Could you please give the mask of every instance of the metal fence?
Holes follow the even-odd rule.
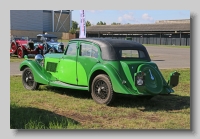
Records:
[[[87,38],[105,38],[122,39],[127,39],[132,40],[143,44],[147,44],[164,45],[171,45],[186,46],[190,46],[190,35],[189,33],[185,34],[161,34],[157,33],[159,34],[147,35],[141,35],[143,34],[137,35],[122,35],[104,34],[87,34]],[[78,38],[78,34],[76,34],[77,39]]]

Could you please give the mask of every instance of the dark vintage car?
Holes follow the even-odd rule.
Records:
[[[60,54],[47,54],[43,57],[42,55],[36,55],[35,60],[25,59],[20,65],[20,71],[22,71],[22,82],[24,87],[29,90],[34,90],[38,89],[39,85],[45,85],[82,90],[86,90],[90,92],[92,97],[97,103],[109,105],[114,99],[116,94],[122,94],[149,97],[153,97],[157,95],[170,94],[174,92],[172,88],[178,85],[180,72],[175,71],[170,74],[168,81],[165,80],[157,65],[153,62],[152,62],[146,49],[142,44],[129,40],[107,39],[100,38],[92,39],[87,38],[85,39],[74,39],[70,40],[64,52]]]
[[[23,55],[34,56],[38,54],[42,54],[43,56],[43,48],[45,48],[41,45],[35,46],[33,41],[27,37],[17,37],[11,36],[10,45],[10,56],[14,55],[13,54],[18,56],[18,58],[22,58],[25,56]]]
[[[56,36],[52,34],[38,34],[37,37],[37,41],[33,44],[36,46],[41,45],[45,46],[44,47],[43,53],[45,54],[50,52],[53,53],[63,53],[64,51],[64,44],[62,42],[58,42],[58,40],[57,36]]]

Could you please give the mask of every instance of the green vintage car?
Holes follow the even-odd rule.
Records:
[[[152,62],[146,49],[142,44],[129,40],[125,40],[102,38],[90,38],[80,39],[78,38],[70,40],[66,47],[65,51],[61,54],[53,53],[49,53],[43,56],[39,54],[35,56],[35,60],[30,60],[26,58],[20,65],[20,71],[22,71],[22,81],[25,88],[29,90],[34,90],[38,89],[39,85],[46,85],[73,89],[86,90],[92,93],[91,95],[95,102],[108,105],[113,101],[116,94],[121,94],[152,97],[157,95],[174,93],[172,88],[178,85],[180,74],[176,71],[172,72],[169,76],[168,82],[164,79],[157,65]]]

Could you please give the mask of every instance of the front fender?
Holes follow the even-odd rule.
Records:
[[[20,64],[19,68],[21,72],[22,71],[27,67],[28,67],[32,70],[34,78],[35,81],[39,83],[48,85],[49,83],[49,81],[54,80],[54,79],[50,73],[49,73],[41,66],[35,61],[31,60],[25,60],[21,63]]]
[[[94,66],[89,75],[88,81],[89,85],[89,89],[91,87],[90,80],[92,80],[93,74],[95,74],[96,71],[102,71],[106,72],[106,73],[110,78],[113,88],[114,91],[118,93],[127,94],[133,94],[137,93],[137,90],[133,90],[129,84],[125,84],[127,83],[123,81],[127,80],[122,78],[119,74],[110,64],[106,64],[102,65],[103,64],[98,64]]]

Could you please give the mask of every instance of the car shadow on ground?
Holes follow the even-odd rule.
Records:
[[[91,98],[92,99],[90,92],[82,90],[68,89],[57,87],[50,86],[46,86],[47,89],[55,92],[61,94],[71,96],[76,98],[85,99],[90,99]]]
[[[160,111],[158,110],[169,111],[178,110],[190,108],[190,96],[181,96],[173,94],[167,95],[159,95],[152,97],[154,98],[148,99],[130,95],[121,95],[117,94],[112,104],[107,107],[121,107],[132,108],[136,108],[141,111]],[[48,89],[50,89],[55,92],[61,94],[63,94],[77,98],[84,99],[92,99],[91,94],[90,92],[86,91],[69,89],[65,89],[56,87],[47,86]],[[96,104],[99,105],[101,104]]]
[[[117,107],[127,107],[136,108],[141,111],[159,111],[157,110],[169,111],[185,109],[190,108],[190,97],[188,96],[181,96],[173,94],[169,94],[171,95],[159,95],[155,96],[152,98],[151,99],[138,97],[137,96],[133,96],[127,95],[129,96],[118,95],[115,100],[112,106]]]

